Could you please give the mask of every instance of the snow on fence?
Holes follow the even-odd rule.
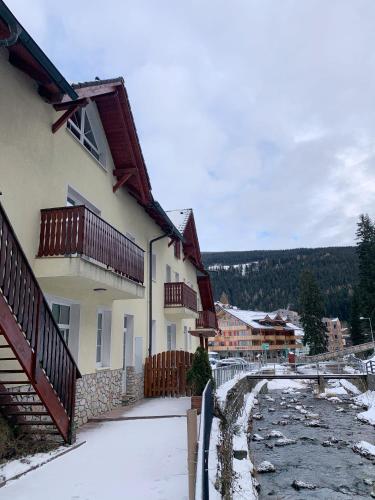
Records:
[[[218,367],[212,371],[214,380],[215,382],[216,388],[220,387],[221,385],[234,378],[238,373],[245,372],[249,371],[249,367],[245,365],[241,364],[233,364],[228,366]]]

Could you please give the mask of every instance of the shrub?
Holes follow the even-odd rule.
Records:
[[[187,382],[192,386],[193,395],[201,396],[208,381],[212,378],[212,374],[207,351],[201,347],[198,347],[195,353],[194,353],[192,365],[190,369],[187,373]]]

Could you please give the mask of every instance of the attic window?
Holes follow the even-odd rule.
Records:
[[[79,108],[70,118],[67,123],[67,127],[73,134],[94,157],[98,161],[103,164],[102,158],[94,132],[88,116],[86,108]]]

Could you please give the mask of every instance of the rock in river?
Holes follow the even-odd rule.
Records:
[[[274,472],[276,471],[275,467],[271,462],[267,461],[263,461],[258,465],[257,470],[258,473],[265,473]]]
[[[267,436],[267,439],[276,438],[283,438],[285,437],[281,432],[276,430],[272,430]]]
[[[264,439],[261,435],[257,434],[255,434],[252,436],[252,440],[255,441],[263,441]]]
[[[307,483],[302,481],[296,480],[294,480],[292,484],[292,486],[295,490],[299,491],[302,489],[307,489],[311,490],[316,489],[316,485],[310,484],[312,483]]]
[[[263,416],[261,414],[257,413],[256,413],[254,414],[253,415],[253,419],[258,420],[264,419],[263,418]]]
[[[277,439],[276,443],[275,441],[275,446],[280,446],[278,447],[285,446],[293,444],[296,444],[297,442],[296,440],[287,438],[284,437],[284,438]]]

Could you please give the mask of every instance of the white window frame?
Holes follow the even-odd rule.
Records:
[[[72,187],[68,184],[67,191],[67,206],[69,206],[84,205],[97,215],[101,217],[101,211],[85,197]]]
[[[90,155],[93,158],[106,170],[105,153],[102,148],[99,140],[97,132],[96,127],[93,126],[93,118],[95,119],[87,108],[90,104],[88,106],[79,108],[81,112],[81,122],[79,128],[70,117],[67,121],[67,129],[72,135],[85,149]],[[91,130],[97,143],[96,147],[88,138],[87,138],[84,131],[85,119],[86,115],[90,126]],[[85,144],[86,141],[89,146],[88,148]],[[89,149],[91,148],[96,154],[96,155]]]
[[[69,338],[71,330],[71,304],[65,303],[61,301],[53,300],[51,303],[51,312],[54,304],[55,305],[61,307],[68,307],[69,309],[69,323],[61,323],[56,320],[57,324],[62,335],[67,345],[69,345]],[[67,330],[67,335],[66,333]]]

